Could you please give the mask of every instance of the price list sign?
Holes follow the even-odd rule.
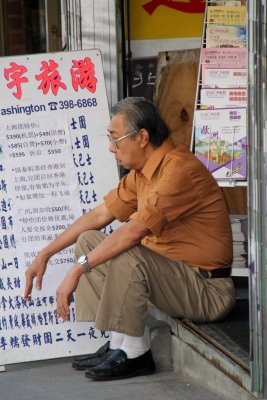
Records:
[[[32,299],[29,303],[23,299],[25,272],[40,249],[56,237],[77,218],[102,202],[103,195],[118,183],[118,172],[116,163],[108,149],[107,128],[109,121],[109,113],[100,53],[97,49],[84,51],[12,57],[6,57],[1,61],[0,76],[1,95],[0,100],[0,244],[0,366],[14,363],[68,356],[96,350],[108,336],[106,332],[97,331],[92,323],[75,323],[75,306],[72,298],[70,320],[64,324],[57,319],[55,294],[56,288],[74,261],[73,247],[68,248],[51,258],[44,278],[42,291],[33,291]],[[112,232],[113,226],[107,226],[107,233]]]

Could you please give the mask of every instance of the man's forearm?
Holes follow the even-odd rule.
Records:
[[[93,268],[100,264],[113,258],[125,251],[140,243],[142,239],[149,231],[146,226],[138,222],[134,221],[130,221],[125,224],[109,235],[94,249],[87,256],[90,267]]]

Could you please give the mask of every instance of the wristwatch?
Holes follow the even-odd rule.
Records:
[[[85,255],[83,255],[79,257],[77,261],[84,269],[86,273],[90,273],[91,271],[91,269],[87,259],[87,256]]]

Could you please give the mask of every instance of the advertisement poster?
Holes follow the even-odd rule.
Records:
[[[247,151],[246,122],[246,108],[238,108],[234,109],[195,110],[195,155],[206,167],[212,174],[216,180],[245,180],[247,175],[247,161],[246,163]]]
[[[214,24],[224,25],[237,26],[241,26],[246,25],[246,6],[231,6],[233,7],[227,6],[220,7],[218,6],[208,6],[207,9],[207,23]]]
[[[224,47],[233,48],[246,48],[246,41],[247,43],[246,34],[246,26],[227,26],[208,24],[206,30],[206,41],[205,43],[207,48],[211,47],[226,48]]]
[[[95,330],[92,323],[75,323],[75,307],[73,299],[70,306],[71,313],[70,320],[64,323],[57,319],[55,290],[74,261],[73,248],[68,248],[51,258],[44,278],[42,291],[33,290],[31,302],[27,302],[23,298],[26,268],[30,265],[38,251],[57,236],[77,218],[102,202],[103,195],[118,183],[118,170],[114,158],[108,150],[109,142],[106,134],[109,121],[109,113],[100,50],[85,50],[83,51],[7,57],[1,59],[0,78],[1,95],[0,100],[1,127],[0,140],[0,295],[0,365],[68,356],[93,351],[106,341],[107,333]],[[105,232],[110,233],[114,229],[110,225]]]
[[[200,94],[200,107],[203,108],[213,109],[214,108],[243,107],[247,107],[247,89],[235,88],[237,89],[201,89]]]
[[[247,88],[247,81],[248,77],[247,69],[239,69],[235,68],[229,69],[223,69],[207,68],[204,64],[202,67],[202,87],[205,88],[234,88],[232,87]]]
[[[201,64],[206,67],[213,68],[247,68],[247,48],[201,48]]]

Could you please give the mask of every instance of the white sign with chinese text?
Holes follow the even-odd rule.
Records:
[[[55,289],[73,262],[73,248],[69,248],[50,259],[44,281],[44,286],[41,292],[33,291],[32,301],[27,302],[23,299],[25,271],[35,257],[36,253],[81,215],[102,202],[103,195],[118,183],[118,172],[116,162],[108,150],[109,143],[106,134],[109,121],[109,113],[100,53],[97,49],[73,52],[7,57],[1,59],[0,78],[1,95],[0,100],[1,127],[0,140],[0,319],[0,365],[60,357],[94,351],[108,337],[107,333],[95,330],[92,323],[75,323],[75,308],[72,300],[70,321],[63,324],[56,316]],[[112,232],[112,226],[108,226],[107,233]]]
[[[56,119],[47,117],[31,118],[30,124],[22,115],[20,125],[10,124],[0,125],[2,132],[6,130],[6,134],[3,138],[3,151],[6,176],[8,176],[8,192],[12,207],[15,224],[13,228],[16,239],[16,250],[18,258],[21,264],[27,267],[32,263],[34,257],[45,243],[54,239],[77,218],[81,215],[82,211],[79,196],[78,182],[75,169],[70,167],[73,163],[71,144],[71,139],[66,118]],[[60,282],[63,272],[66,273],[70,263],[74,262],[72,255],[74,249],[70,248],[53,257],[49,262],[49,267],[46,273],[44,282],[48,281],[50,286],[44,285],[42,296],[54,293]],[[55,273],[55,268],[60,268],[60,274]]]
[[[203,64],[202,69],[202,82],[203,88],[232,88],[236,87],[241,88],[247,88],[247,78],[248,74],[247,69],[240,69],[234,68],[230,69],[224,69],[206,68]]]
[[[238,107],[247,107],[247,89],[239,88],[235,88],[231,89],[200,89],[200,108],[217,108]]]

